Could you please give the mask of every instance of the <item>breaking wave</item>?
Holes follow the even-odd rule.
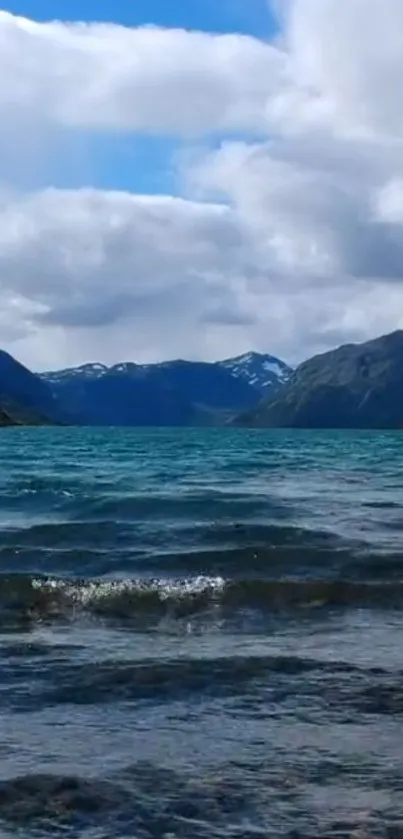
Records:
[[[200,577],[171,579],[79,580],[10,575],[1,577],[0,604],[0,626],[13,620],[30,622],[63,619],[72,620],[89,615],[126,621],[148,615],[179,617],[219,608],[236,612],[244,610],[271,611],[301,609],[314,610],[330,608],[361,608],[400,609],[403,605],[403,582],[366,582],[350,580],[296,579],[225,579],[221,577]]]

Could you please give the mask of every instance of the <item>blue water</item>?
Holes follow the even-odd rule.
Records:
[[[251,432],[240,430],[57,429],[3,429],[0,443],[0,836],[168,839],[341,837],[400,839],[403,835],[403,447],[401,435],[370,433]]]

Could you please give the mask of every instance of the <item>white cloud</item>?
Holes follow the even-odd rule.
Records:
[[[314,137],[296,140],[282,137],[264,144],[252,146],[245,143],[224,143],[217,151],[193,160],[188,173],[192,187],[197,189],[199,196],[220,195],[231,202],[240,221],[254,239],[256,249],[265,252],[269,264],[287,280],[300,283],[304,275],[333,284],[344,278],[402,280],[403,276],[403,229],[395,224],[396,214],[402,205],[401,181],[392,179],[393,174],[403,161],[402,149],[393,153],[387,145],[328,139],[324,144]]]
[[[325,122],[340,133],[366,135],[388,135],[400,137],[403,127],[403,114],[398,105],[403,96],[403,4],[399,0],[315,0],[296,0],[288,4],[285,45],[288,54],[294,88],[304,92],[305,114]]]
[[[188,350],[197,355],[209,354],[209,343],[220,328],[240,330],[254,322],[254,311],[250,312],[246,276],[258,270],[250,261],[252,251],[246,234],[239,225],[236,216],[225,206],[193,203],[167,197],[152,197],[87,190],[76,192],[49,190],[10,201],[0,213],[0,270],[3,292],[13,304],[9,320],[26,325],[28,346],[41,365],[49,366],[38,347],[52,330],[73,335],[69,356],[72,360],[80,358],[89,341],[98,342],[102,356],[115,361],[124,350],[126,356],[163,357]],[[28,352],[24,345],[22,349],[25,359]]]
[[[153,359],[179,355],[212,358],[252,348],[272,350],[293,361],[345,340],[362,339],[403,325],[403,113],[403,2],[395,0],[277,0],[284,11],[284,32],[273,45],[251,38],[149,28],[132,30],[116,25],[38,24],[5,13],[0,14],[0,142],[26,163],[24,145],[51,148],[57,131],[156,131],[188,136],[238,131],[265,136],[260,142],[224,140],[216,151],[190,150],[181,165],[185,199],[164,196],[140,196],[87,189],[72,191],[50,189],[27,195],[5,194],[0,204],[0,296],[3,343],[32,366],[50,367],[91,358],[112,361],[122,358]]]
[[[392,328],[396,323],[396,313],[403,302],[403,288],[397,285],[388,286],[388,297],[375,281],[352,282],[346,276],[329,283],[327,277],[301,275],[281,264],[282,244],[270,249],[260,246],[254,225],[249,229],[239,211],[223,206],[162,197],[143,197],[90,190],[75,192],[51,190],[8,202],[0,214],[0,274],[2,278],[2,328],[7,347],[32,366],[46,368],[90,358],[114,361],[124,358],[152,360],[181,355],[210,359],[255,347],[262,350],[271,348],[293,360],[308,350],[320,350],[342,338],[364,337],[376,328]]]
[[[192,135],[212,130],[253,129],[263,125],[265,104],[270,90],[275,91],[283,69],[284,55],[272,46],[251,37],[236,34],[222,35],[147,27],[130,29],[115,24],[37,23],[2,11],[0,20],[0,115],[26,125],[31,120],[47,125],[74,128],[161,131]]]
[[[0,112],[3,132],[11,122],[21,125],[32,123],[73,128],[160,131],[196,135],[204,132],[234,130],[296,130],[313,128],[360,136],[384,134],[401,137],[403,117],[399,104],[403,95],[403,5],[400,0],[286,0],[283,35],[274,44],[238,34],[222,35],[154,27],[128,28],[117,24],[37,22],[0,11]]]

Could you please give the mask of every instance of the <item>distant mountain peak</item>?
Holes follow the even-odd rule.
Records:
[[[293,371],[286,363],[274,356],[253,351],[248,352],[216,363],[229,371],[237,378],[241,378],[261,393],[264,394],[269,390],[284,384],[288,381]]]

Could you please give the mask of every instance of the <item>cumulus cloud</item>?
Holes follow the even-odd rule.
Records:
[[[34,140],[41,147],[54,141],[54,132],[159,131],[202,141],[205,135],[219,132],[223,138],[215,150],[190,147],[180,163],[185,198],[85,189],[73,191],[51,188],[31,194],[5,192],[0,198],[0,295],[3,342],[33,366],[46,367],[98,358],[109,362],[128,357],[143,360],[179,355],[212,358],[252,348],[274,350],[292,362],[343,341],[359,340],[403,325],[403,154],[401,101],[403,93],[403,4],[396,0],[277,0],[283,30],[272,44],[248,37],[152,28],[131,29],[109,24],[36,23],[4,13],[0,15],[0,144]],[[241,143],[225,137],[233,131],[245,135]]]
[[[38,23],[2,11],[0,15],[0,113],[24,123],[30,119],[48,124],[72,128],[160,131],[192,135],[213,130],[252,129],[263,124],[265,104],[270,91],[275,92],[281,78],[285,57],[281,51],[254,38],[237,34],[217,35],[207,33],[146,27],[130,29],[119,25],[92,23]]]
[[[272,43],[239,34],[222,35],[154,27],[128,28],[117,24],[48,22],[40,23],[0,11],[0,114],[6,117],[4,129],[11,119],[25,124],[30,121],[76,128],[162,131],[192,135],[209,131],[283,129],[320,128],[346,134],[401,136],[403,119],[398,103],[402,101],[403,6],[399,0],[327,0],[279,0],[278,7],[284,9],[282,35]]]
[[[403,289],[395,285],[387,298],[374,280],[353,284],[350,277],[340,276],[329,284],[327,276],[300,274],[283,262],[283,242],[275,242],[270,249],[259,245],[259,235],[236,208],[218,204],[87,190],[76,192],[50,190],[8,201],[0,214],[0,268],[7,337],[18,355],[33,366],[46,367],[78,362],[84,358],[156,360],[180,355],[211,359],[253,347],[264,350],[272,347],[294,361],[305,350],[322,350],[339,338],[364,337],[377,326],[391,329],[396,323],[396,311],[403,301]]]
[[[204,196],[214,194],[231,201],[239,219],[254,237],[256,249],[265,251],[269,264],[284,274],[285,280],[299,280],[305,275],[334,283],[344,278],[401,280],[402,276],[403,254],[403,228],[391,223],[402,217],[403,200],[402,181],[393,179],[393,173],[403,160],[401,152],[392,154],[388,146],[336,141],[330,137],[325,144],[314,138],[299,140],[282,137],[254,146],[243,143],[223,143],[218,150],[193,160],[189,173],[191,184]]]
[[[198,355],[209,351],[208,324],[213,324],[212,332],[220,327],[250,325],[251,319],[245,276],[257,271],[257,266],[250,262],[252,253],[247,234],[239,224],[235,214],[227,206],[187,201],[161,196],[151,197],[91,190],[71,191],[46,190],[40,193],[8,201],[0,214],[0,270],[3,291],[11,299],[23,301],[19,319],[29,327],[31,341],[49,327],[76,333],[72,354],[86,344],[88,331],[105,329],[114,334],[114,342],[109,348],[102,346],[102,355],[116,360],[116,336],[121,333],[117,346],[126,348],[126,355],[150,353],[160,358],[166,353],[179,354],[185,348]]]

